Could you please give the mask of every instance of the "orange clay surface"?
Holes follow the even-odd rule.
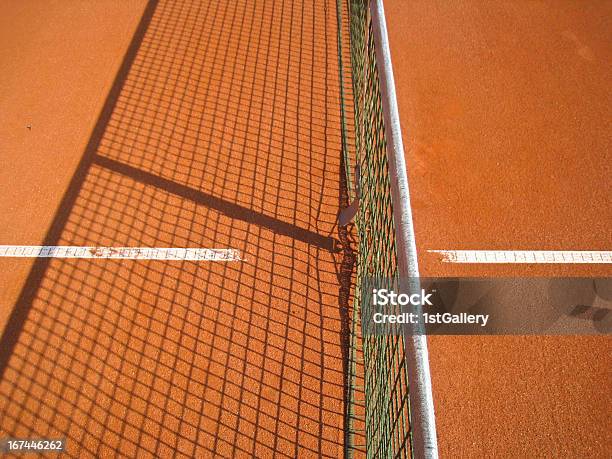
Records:
[[[339,92],[335,2],[331,1],[91,1],[61,0],[44,2],[3,1],[0,7],[0,153],[0,244],[22,244],[233,248],[242,251],[243,261],[230,263],[96,260],[0,259],[0,311],[4,330],[0,350],[0,437],[65,437],[69,457],[108,457],[115,454],[166,457],[314,457],[342,457],[344,445],[344,343],[351,261],[332,249],[340,236],[334,222],[341,204]]]
[[[611,250],[612,232],[610,133],[611,106],[610,93],[611,31],[612,3],[601,1],[581,2],[561,1],[457,2],[385,0],[385,5],[410,184],[421,275],[529,276],[540,275],[612,275],[611,265],[534,266],[450,265],[427,253],[429,249]],[[612,341],[607,337],[433,337],[428,339],[441,457],[609,457],[612,450],[610,435]]]

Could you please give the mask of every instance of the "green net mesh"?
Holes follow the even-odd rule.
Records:
[[[350,70],[344,72],[344,80],[352,80],[352,85],[343,95],[343,112],[346,131],[352,134],[351,142],[345,142],[344,155],[348,183],[353,199],[360,189],[360,203],[355,223],[358,240],[357,274],[355,297],[356,313],[352,329],[355,336],[360,334],[359,313],[364,296],[365,278],[374,276],[390,278],[396,276],[397,260],[390,181],[386,149],[383,115],[372,27],[368,0],[346,0],[338,13],[349,23],[339,28],[341,34],[349,34],[348,38],[339,36],[339,44],[350,43],[350,54],[346,53],[342,67],[350,66]],[[411,456],[411,431],[409,421],[408,381],[405,360],[405,344],[402,336],[358,336],[354,341],[361,340],[362,350],[364,420],[363,424],[366,456],[373,458],[398,458]],[[358,185],[354,183],[356,166],[360,171]],[[350,401],[357,403],[358,398],[354,394]],[[352,387],[351,394],[357,392],[358,388]]]

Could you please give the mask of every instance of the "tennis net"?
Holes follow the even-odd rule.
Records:
[[[357,437],[365,437],[365,454],[371,458],[436,457],[437,451],[425,337],[416,335],[360,336],[359,314],[362,302],[367,296],[364,291],[367,277],[394,278],[400,276],[418,276],[406,175],[393,83],[382,0],[344,0],[338,9],[340,18],[339,39],[340,55],[345,56],[341,66],[342,78],[345,83],[342,105],[345,138],[344,147],[344,161],[351,198],[359,202],[355,223],[358,240],[357,272],[352,342],[361,344],[362,348],[353,350],[355,359],[361,362],[363,375],[353,374],[353,382],[363,377],[363,423],[348,422],[351,433],[349,442]],[[349,389],[350,403],[359,404],[359,388],[355,382]],[[350,52],[341,53],[348,43]]]

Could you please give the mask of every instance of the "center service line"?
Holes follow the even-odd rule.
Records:
[[[195,248],[167,248],[145,247],[110,247],[88,246],[36,246],[0,245],[0,257],[35,258],[69,258],[92,259],[118,259],[141,260],[173,260],[196,261],[241,261],[240,251],[233,249]]]
[[[431,253],[436,253],[442,256],[442,262],[449,263],[496,264],[604,264],[608,264],[612,263],[612,251],[541,251],[519,250],[427,250]]]

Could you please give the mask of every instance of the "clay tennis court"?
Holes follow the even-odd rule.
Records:
[[[211,262],[2,258],[2,320],[5,327],[1,350],[0,415],[3,436],[66,438],[66,454],[74,457],[124,455],[201,457],[342,456],[344,445],[344,319],[349,302],[344,253],[333,250],[340,235],[335,221],[341,201],[338,68],[335,5],[331,2],[292,2],[109,1],[105,2],[5,3],[2,8],[3,73],[8,80],[2,90],[2,219],[0,239],[9,245],[231,248],[240,251],[241,261]]]
[[[540,2],[462,2],[385,0],[385,5],[410,185],[418,255],[423,276],[611,276],[610,264],[449,264],[427,250],[609,250],[612,240],[610,133],[610,33],[611,3],[603,2],[544,1]],[[610,437],[611,338],[607,337],[432,337],[428,340],[440,457],[608,457],[612,448]]]
[[[348,438],[350,338],[355,266],[354,235],[336,224],[339,211],[348,205],[349,195],[344,177],[338,3],[330,0],[73,2],[4,2],[0,16],[1,70],[4,82],[0,90],[0,244],[93,247],[182,247],[233,250],[241,256],[233,261],[197,261],[36,258],[0,258],[0,435],[23,438],[65,438],[67,456],[254,457],[343,457],[362,437]],[[609,136],[610,3],[590,2],[588,8],[568,2],[455,3],[384,1],[409,178],[421,275],[610,276],[610,264],[506,265],[444,263],[431,250],[610,250],[611,235]],[[610,338],[606,337],[428,337],[439,451],[442,457],[574,456],[607,457],[610,451]]]

